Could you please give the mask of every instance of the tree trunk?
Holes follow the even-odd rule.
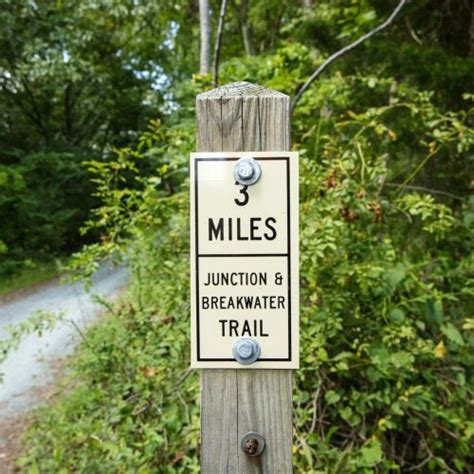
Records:
[[[200,29],[200,74],[209,74],[210,70],[210,60],[211,48],[210,44],[211,36],[210,20],[209,9],[209,4],[208,0],[199,0]]]
[[[303,8],[306,9],[311,9],[312,7],[312,0],[303,0],[302,3]]]
[[[239,20],[245,51],[247,56],[251,56],[255,55],[255,51],[253,43],[252,32],[250,27],[248,23],[248,0],[242,0],[240,5],[239,12]]]
[[[226,12],[227,0],[222,0],[217,31],[216,35],[216,39],[214,52],[213,67],[213,83],[214,87],[217,87],[219,82],[219,63],[221,46]]]
[[[470,30],[470,39],[469,37],[470,43],[470,48],[469,55],[470,57],[474,57],[474,4],[472,4],[471,7],[471,11]]]

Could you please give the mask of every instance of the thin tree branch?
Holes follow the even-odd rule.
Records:
[[[318,387],[315,394],[313,401],[313,416],[311,426],[309,432],[309,433],[313,433],[315,430],[317,424],[319,412],[318,411],[318,400],[322,385],[319,383]]]
[[[216,37],[215,43],[213,63],[213,83],[214,87],[217,87],[219,83],[219,65],[220,53],[222,42],[224,24],[225,20],[227,0],[222,0],[221,6]]]
[[[411,174],[405,179],[396,193],[398,195],[400,195],[403,191],[406,186],[414,180],[414,179],[423,168],[430,159],[439,151],[440,147],[436,148],[424,158]]]
[[[409,185],[405,185],[404,188],[405,189],[421,191],[436,195],[440,195],[448,197],[456,200],[465,201],[465,198],[451,193],[439,190],[428,188],[421,186]],[[385,186],[399,188],[404,185],[400,183],[385,183]]]
[[[191,369],[187,369],[180,377],[176,383],[172,388],[172,391],[176,390],[186,379],[193,371]]]
[[[418,464],[409,468],[406,469],[407,472],[412,471],[418,471],[432,459],[433,459],[433,455],[431,454],[429,454],[427,458]]]
[[[417,44],[421,46],[423,43],[422,41],[413,28],[408,17],[405,17],[405,23],[408,30],[412,38]]]
[[[291,111],[292,113],[304,93],[311,85],[320,74],[324,71],[335,61],[346,54],[391,25],[395,20],[403,7],[407,4],[409,0],[400,0],[399,4],[385,22],[382,23],[374,29],[362,36],[352,43],[334,53],[325,61],[319,66],[298,91],[292,103]]]

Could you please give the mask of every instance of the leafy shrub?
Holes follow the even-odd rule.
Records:
[[[430,160],[435,161],[433,180],[453,162],[461,168],[472,139],[472,116],[468,112],[444,113],[434,106],[429,95],[397,85],[393,80],[338,77],[324,82],[319,89],[308,96],[295,119],[296,147],[301,153],[301,307],[302,369],[295,373],[295,460],[297,472],[386,472],[410,469],[437,472],[467,472],[474,468],[470,447],[474,433],[472,414],[473,320],[469,309],[474,291],[472,276],[472,207],[462,194],[428,188],[430,175],[423,175]],[[133,277],[129,294],[111,310],[105,320],[89,331],[74,364],[73,389],[51,409],[40,410],[27,438],[27,450],[19,465],[40,472],[198,472],[198,376],[188,371],[188,226],[186,166],[188,153],[193,147],[191,123],[165,127],[156,123],[143,137],[138,150],[121,149],[110,161],[89,163],[102,205],[87,225],[103,235],[101,243],[89,246],[75,258],[75,266],[90,274],[104,255],[125,255]],[[346,113],[354,100],[353,83],[359,96],[365,88],[370,106]],[[311,110],[321,110],[321,114],[309,120]],[[155,173],[147,175],[152,162]]]
[[[2,223],[0,237],[5,246],[0,265],[0,275],[8,275],[25,266],[25,259],[49,260],[55,257],[78,249],[84,241],[80,236],[79,229],[83,224],[94,202],[91,196],[93,187],[81,162],[84,158],[81,154],[53,152],[38,152],[22,156],[16,164],[0,165],[0,218]]]

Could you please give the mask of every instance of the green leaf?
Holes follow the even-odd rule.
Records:
[[[463,221],[465,226],[467,227],[471,227],[474,223],[474,213],[472,212],[466,212],[464,215]]]
[[[400,351],[391,355],[390,360],[391,358],[391,362],[395,367],[400,368],[404,367],[413,363],[414,358],[413,355],[409,354],[408,352]]]
[[[390,361],[390,353],[386,347],[380,347],[375,349],[371,352],[371,356],[373,364],[382,368],[386,367],[389,363]]]
[[[319,348],[318,353],[318,359],[323,362],[328,360],[328,355],[327,351],[323,348]]]
[[[398,308],[395,308],[391,310],[390,315],[390,319],[397,324],[402,324],[405,320],[405,315],[404,311]]]
[[[387,271],[385,275],[385,278],[389,285],[392,289],[395,289],[401,281],[405,278],[406,274],[406,272],[405,268],[403,264],[399,263],[396,267],[391,270]]]
[[[382,459],[383,454],[380,442],[377,440],[373,440],[375,441],[370,441],[367,445],[363,446],[360,452],[363,462],[366,466],[370,466],[379,463]]]
[[[353,412],[352,411],[351,407],[345,407],[339,411],[340,414],[343,419],[347,420],[351,417]]]
[[[306,461],[311,468],[313,465],[313,458],[312,454],[311,449],[307,443],[303,438],[300,438],[301,445],[303,454],[306,459]]]
[[[330,390],[326,393],[325,398],[326,401],[329,405],[337,403],[341,399],[340,395],[333,390]]]
[[[466,437],[469,439],[474,436],[474,422],[472,421],[467,421],[466,423],[466,427],[464,432]]]
[[[438,324],[442,323],[444,319],[444,315],[441,301],[437,301],[433,298],[429,298],[426,302],[426,315],[428,320],[434,322]]]
[[[451,323],[444,324],[441,328],[442,333],[452,342],[460,346],[464,346],[465,342],[461,334],[457,328]]]

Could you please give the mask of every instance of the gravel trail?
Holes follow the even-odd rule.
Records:
[[[13,425],[14,420],[41,401],[54,379],[55,369],[62,358],[70,354],[80,339],[77,330],[73,324],[65,322],[57,325],[53,330],[42,335],[33,334],[24,339],[17,350],[11,353],[6,361],[0,365],[0,373],[4,373],[4,380],[0,387],[0,472],[2,472],[2,460],[9,456],[5,451],[8,445],[8,424]],[[61,312],[79,327],[83,328],[95,320],[103,308],[92,299],[94,294],[112,299],[127,282],[127,271],[122,268],[110,269],[103,265],[94,278],[94,285],[88,293],[80,283],[69,284],[51,283],[38,289],[26,296],[0,305],[0,340],[8,337],[7,326],[20,323],[39,310],[56,313]]]

